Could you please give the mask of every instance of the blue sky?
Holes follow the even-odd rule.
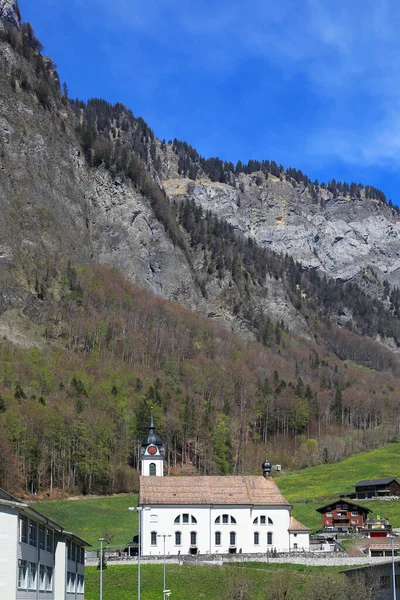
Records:
[[[102,97],[112,102],[121,101],[146,120],[160,139],[178,138],[187,141],[205,156],[217,156],[226,160],[270,159],[301,169],[313,179],[358,181],[381,188],[396,204],[400,204],[400,195],[397,190],[400,176],[400,5],[394,0],[265,0],[61,0],[19,0],[23,19],[31,22],[38,38],[58,66],[61,79],[67,81],[70,96],[79,98]]]

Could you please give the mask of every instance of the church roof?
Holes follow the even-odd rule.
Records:
[[[139,504],[144,505],[205,505],[209,504],[226,505],[256,505],[260,506],[275,505],[290,506],[289,502],[285,499],[272,478],[265,478],[261,476],[192,476],[162,477],[140,476]]]
[[[309,532],[311,530],[310,529],[298,521],[292,516],[290,516],[290,522],[289,531],[305,531]]]

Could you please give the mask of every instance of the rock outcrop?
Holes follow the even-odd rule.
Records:
[[[10,23],[19,29],[21,25],[21,19],[17,1],[15,0],[0,0],[0,20],[6,21]]]

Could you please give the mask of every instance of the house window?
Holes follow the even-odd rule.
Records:
[[[259,545],[259,532],[254,532],[254,545]]]
[[[236,533],[234,532],[230,532],[230,546],[235,546],[236,544]]]
[[[296,543],[294,543],[293,548],[295,550],[299,549],[298,548],[298,544]]]
[[[47,567],[46,589],[47,592],[51,592],[53,588],[53,568],[51,567]]]
[[[71,560],[74,561],[76,560],[76,546],[73,542],[71,545]]]
[[[150,463],[149,468],[149,475],[152,476],[156,476],[156,464],[154,463]]]
[[[176,531],[175,534],[175,544],[176,546],[180,546],[181,544],[181,533],[180,531]]]
[[[197,533],[193,531],[191,532],[190,533],[190,545],[192,546],[196,546],[197,544]]]
[[[20,527],[20,542],[25,543],[29,542],[28,541],[28,522],[26,517],[21,516],[20,519],[19,523]]]
[[[46,544],[46,548],[47,552],[53,552],[53,531],[49,529],[47,529]]]
[[[44,565],[40,565],[39,570],[39,591],[45,591],[45,586],[46,570],[46,566]]]
[[[157,532],[153,531],[151,533],[151,545],[153,546],[157,546]]]
[[[217,531],[215,533],[215,544],[216,546],[220,546],[221,544],[221,532]]]
[[[29,544],[36,547],[37,545],[37,524],[34,522],[30,521],[29,524]]]
[[[28,589],[31,590],[36,590],[37,588],[37,564],[35,563],[30,562],[29,564],[28,577]]]
[[[260,516],[260,523],[261,525],[265,525],[266,523],[266,518],[263,514],[263,516]]]
[[[352,511],[351,514],[353,516],[358,516],[358,511]]]
[[[347,510],[348,509],[348,505],[347,504],[343,504],[342,507],[343,510]]]
[[[332,517],[332,512],[327,512],[326,515],[326,517]]]
[[[273,525],[273,521],[269,516],[268,518],[268,523],[269,525]]]
[[[23,560],[19,560],[18,563],[18,588],[21,589],[27,589],[28,580],[28,576],[27,561]]]
[[[268,532],[267,535],[267,543],[268,545],[272,545],[273,541],[273,536],[272,532]]]
[[[40,525],[39,528],[39,545],[40,549],[44,550],[45,548],[45,527],[42,525]]]

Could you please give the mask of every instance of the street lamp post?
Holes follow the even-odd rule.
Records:
[[[168,599],[171,593],[170,590],[166,590],[166,539],[167,537],[171,537],[171,534],[159,534],[158,537],[162,537],[163,539],[163,548],[164,562],[163,567],[164,565],[163,574],[163,600],[166,600],[167,597]]]
[[[141,586],[140,569],[141,547],[141,515],[143,510],[150,510],[150,507],[143,507],[137,506],[139,507],[129,507],[129,511],[138,512],[138,600],[140,600],[141,596]]]
[[[393,600],[396,600],[397,595],[396,594],[396,581],[395,570],[394,551],[394,541],[395,537],[394,535],[390,535],[391,540],[392,548],[392,573],[393,593]]]
[[[100,539],[99,537],[100,545],[100,600],[102,600],[103,584],[102,578],[103,566],[103,552],[102,547],[103,541],[106,541],[105,538],[101,537]]]

